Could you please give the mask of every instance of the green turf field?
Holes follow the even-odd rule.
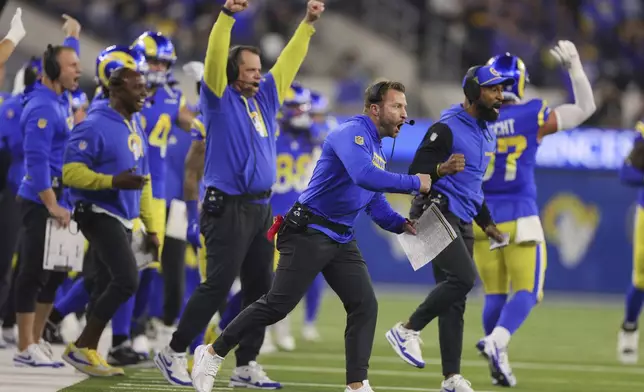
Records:
[[[618,303],[593,305],[587,302],[548,301],[546,296],[546,302],[535,310],[531,318],[515,337],[510,347],[510,357],[518,382],[516,390],[528,392],[604,392],[608,390],[644,391],[644,361],[638,366],[622,366],[616,360],[615,351],[616,335],[622,315],[622,306]],[[343,341],[345,313],[335,296],[329,294],[324,302],[319,324],[324,341],[316,344],[307,344],[298,340],[298,347],[295,353],[281,353],[259,358],[271,378],[284,383],[284,390],[303,392],[344,391],[344,354]],[[406,317],[422,299],[421,295],[389,295],[379,295],[380,309],[378,326],[371,362],[370,381],[375,391],[439,391],[441,378],[436,327],[433,323],[422,334],[424,341],[424,356],[428,364],[425,369],[417,369],[402,362],[393,352],[383,334],[396,322]],[[129,371],[126,377],[88,380],[62,390],[68,392],[123,391],[184,391],[193,389],[172,386],[166,383],[155,368]],[[478,357],[474,345],[481,336],[481,300],[471,300],[467,310],[462,372],[477,392],[501,390],[490,384],[486,363]],[[214,390],[219,391],[229,390],[227,380],[235,361],[231,354]],[[293,315],[293,325],[296,330],[302,317],[299,307]]]

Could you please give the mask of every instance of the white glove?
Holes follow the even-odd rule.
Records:
[[[11,21],[10,26],[10,30],[4,38],[13,42],[14,46],[17,46],[20,41],[25,37],[26,33],[23,23],[21,18],[22,12],[21,8],[17,8],[15,13]]]
[[[556,46],[549,51],[555,59],[567,70],[578,70],[583,69],[577,49],[575,45],[571,41],[560,40]]]
[[[204,70],[204,63],[196,61],[193,61],[188,63],[183,66],[183,70],[187,75],[195,80],[195,82],[199,82],[203,78]]]

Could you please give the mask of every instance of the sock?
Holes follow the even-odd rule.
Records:
[[[515,293],[512,297],[506,304],[503,309],[498,324],[498,326],[506,329],[512,335],[515,333],[528,316],[531,310],[536,303],[536,298],[534,294],[530,292],[522,290]]]
[[[227,303],[225,312],[222,316],[219,324],[219,328],[223,331],[232,320],[240,313],[242,304],[242,294],[243,293],[239,292],[230,297]]]
[[[639,316],[642,310],[642,307],[644,303],[644,290],[634,287],[632,284],[627,294],[626,299],[626,311],[624,323],[625,327],[629,327],[633,330],[637,328],[637,324]]]
[[[483,325],[485,336],[491,334],[499,319],[502,311],[506,303],[507,299],[507,294],[489,294],[485,296],[483,312],[482,316],[483,318]]]
[[[133,295],[118,308],[112,319],[112,332],[113,340],[112,347],[116,347],[129,338],[135,299]],[[121,339],[124,335],[125,339]]]
[[[155,270],[152,274],[151,281],[150,293],[148,305],[148,317],[154,318],[163,319],[164,286],[163,277],[159,272]]]
[[[151,269],[144,269],[140,274],[140,278],[139,287],[135,296],[135,302],[133,314],[133,318],[138,319],[147,313],[148,307],[152,286],[152,282],[154,275],[158,271]]]
[[[90,298],[90,294],[86,290],[83,277],[77,280],[76,280],[73,285],[64,297],[56,300],[54,306],[63,318],[70,313],[84,309],[88,303]]]
[[[312,284],[308,290],[305,297],[305,324],[312,324],[316,321],[319,311],[320,304],[321,300],[324,281],[324,276],[320,273],[314,280]]]

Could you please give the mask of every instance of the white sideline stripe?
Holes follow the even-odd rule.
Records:
[[[571,372],[569,371],[582,372],[617,373],[622,374],[633,374],[642,375],[642,367],[634,367],[598,365],[584,365],[547,363],[523,362],[517,362],[511,361],[511,365],[513,369],[543,370]],[[327,360],[340,361],[344,363],[345,359],[344,355],[312,353],[280,353],[266,355],[265,358],[277,357],[298,359],[315,360]],[[396,363],[405,364],[402,360],[394,355],[391,356],[372,356],[369,363]],[[462,360],[462,366],[467,367],[488,367],[487,362],[482,359],[478,361],[468,360]],[[440,365],[440,360],[424,360],[429,365]]]

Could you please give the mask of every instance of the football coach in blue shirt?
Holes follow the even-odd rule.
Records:
[[[367,376],[377,317],[377,302],[366,265],[354,238],[353,224],[359,213],[364,209],[381,228],[396,233],[415,232],[413,224],[394,211],[382,193],[428,193],[430,186],[429,174],[410,175],[390,173],[385,170],[386,163],[382,148],[382,138],[396,136],[407,119],[405,89],[401,83],[384,81],[371,86],[366,92],[364,114],[348,120],[328,135],[308,187],[282,221],[278,218],[271,231],[278,229],[277,249],[281,253],[273,285],[267,294],[244,310],[225,330],[211,347],[201,346],[195,351],[195,362],[192,374],[196,390],[209,392],[214,378],[213,369],[218,369],[224,358],[240,341],[245,335],[258,328],[273,324],[284,318],[299,302],[317,275],[322,272],[327,282],[340,298],[348,315],[345,335],[347,391],[372,392]]]
[[[472,258],[474,238],[472,228],[472,221],[476,222],[490,237],[500,242],[504,238],[496,227],[483,198],[482,185],[485,172],[496,147],[496,134],[488,129],[488,122],[496,121],[503,99],[502,93],[504,86],[514,84],[514,78],[504,78],[490,66],[477,66],[469,69],[463,80],[465,103],[454,105],[443,112],[439,121],[429,128],[414,157],[408,172],[431,174],[433,184],[431,194],[425,197],[416,196],[409,215],[413,219],[420,217],[425,207],[432,203],[437,205],[457,234],[457,238],[432,261],[432,265],[437,285],[406,323],[399,323],[386,333],[387,339],[396,352],[405,362],[420,368],[425,366],[419,347],[419,332],[435,318],[439,316],[439,336],[444,380],[441,387],[441,392],[473,392],[469,382],[460,375],[460,366],[463,336],[463,315],[465,310],[466,296],[473,287],[477,276],[475,265]]]

